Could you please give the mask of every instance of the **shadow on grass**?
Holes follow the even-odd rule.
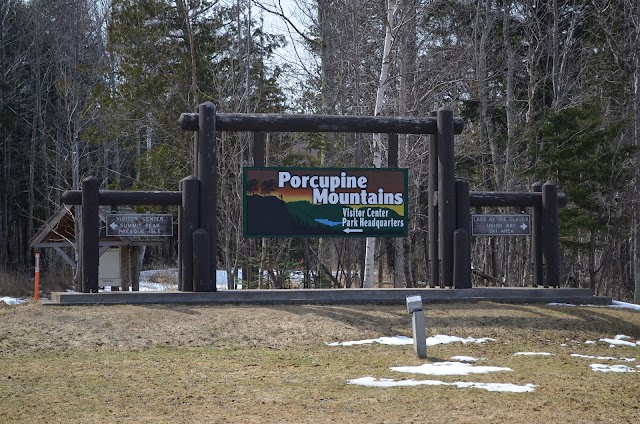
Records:
[[[368,331],[382,333],[386,334],[391,331],[404,333],[407,326],[411,327],[411,317],[407,312],[399,307],[375,305],[302,305],[294,307],[286,307],[286,311],[302,315],[310,314],[329,319],[343,322],[346,325],[362,331]],[[277,309],[284,309],[284,308],[276,306]]]
[[[631,311],[621,313],[620,309],[588,306],[563,306],[502,304],[483,302],[477,303],[425,304],[425,312],[428,328],[491,328],[543,330],[590,331],[605,335],[625,334],[635,339],[640,339],[640,313]],[[411,325],[411,317],[402,306],[362,305],[354,306],[303,305],[294,307],[287,306],[286,311],[302,315],[312,314],[325,318],[340,321],[347,325],[363,331],[370,331],[388,335],[390,331],[405,332]],[[276,305],[276,309],[286,309]]]
[[[188,315],[201,315],[201,313],[198,306],[191,305],[187,304],[141,304],[137,306],[147,309],[158,311],[164,311],[179,312]]]

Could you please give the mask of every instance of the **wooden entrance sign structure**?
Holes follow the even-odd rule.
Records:
[[[520,209],[529,208],[533,209],[531,224],[531,255],[533,266],[533,286],[560,287],[559,249],[558,208],[567,206],[567,198],[563,194],[559,194],[555,183],[551,181],[545,183],[537,182],[533,184],[531,192],[469,192],[468,183],[462,179],[455,182],[457,227],[454,237],[456,241],[454,249],[454,275],[453,279],[455,288],[471,288],[470,253],[470,242],[465,238],[471,235],[471,223],[470,208],[479,209],[483,207],[511,207]],[[437,285],[437,274],[432,274],[431,278],[436,278],[435,283]],[[431,261],[437,260],[431,256]]]
[[[121,205],[178,205],[182,204],[180,192],[115,191],[99,190],[100,181],[95,177],[87,177],[81,183],[81,190],[69,190],[64,192],[61,198],[63,204],[70,205],[81,205],[81,216],[79,234],[77,241],[79,253],[80,281],[80,287],[83,293],[97,292],[99,288],[98,277],[101,238],[100,233],[99,206],[104,205],[116,206]]]
[[[215,291],[217,240],[216,157],[218,133],[224,131],[252,132],[254,144],[254,166],[264,166],[265,132],[324,132],[383,133],[388,135],[392,151],[397,145],[397,134],[428,135],[430,161],[428,219],[430,268],[429,273],[432,284],[444,287],[471,288],[470,232],[470,208],[485,206],[533,206],[542,218],[534,216],[533,225],[542,220],[539,230],[547,234],[541,241],[546,247],[541,249],[547,269],[547,278],[551,285],[557,283],[558,250],[557,245],[557,218],[558,196],[554,184],[544,184],[540,192],[524,193],[501,193],[469,192],[467,182],[455,180],[454,136],[461,133],[464,125],[462,119],[454,117],[452,110],[446,107],[431,113],[429,117],[407,117],[249,114],[217,113],[215,105],[208,102],[199,105],[196,113],[183,113],[178,121],[182,131],[195,131],[194,142],[195,160],[193,174],[180,181],[180,190],[173,192],[115,191],[99,190],[99,181],[93,176],[82,181],[82,191],[66,191],[62,197],[63,204],[82,205],[81,258],[82,292],[98,291],[98,245],[99,227],[97,219],[99,205],[179,205],[178,231],[179,291]],[[390,156],[390,165],[397,164],[397,160]]]

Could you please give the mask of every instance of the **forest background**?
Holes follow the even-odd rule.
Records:
[[[177,117],[211,100],[221,112],[288,113],[355,115],[424,116],[444,105],[466,120],[464,132],[456,138],[456,176],[468,179],[472,190],[530,191],[533,182],[554,180],[570,201],[560,214],[562,286],[591,287],[596,294],[630,300],[640,273],[640,195],[636,186],[640,181],[640,4],[635,0],[479,0],[298,0],[293,8],[282,7],[279,0],[0,0],[0,272],[30,274],[35,259],[28,240],[60,206],[60,195],[91,174],[100,178],[102,189],[177,190],[179,180],[193,173],[192,134],[179,132]],[[218,267],[235,276],[239,268],[260,268],[255,281],[244,281],[247,287],[288,287],[292,271],[304,274],[304,287],[362,287],[365,241],[354,239],[243,239],[242,234],[242,167],[252,165],[250,134],[224,133],[218,143]],[[409,238],[381,240],[375,245],[377,286],[414,287],[427,285],[426,217],[428,157],[426,137],[400,135],[399,166],[409,168]],[[293,133],[268,136],[267,165],[276,166],[371,167],[378,160],[385,167],[385,144],[370,135]],[[526,237],[477,237],[473,239],[474,283],[516,286],[531,285],[530,240]],[[175,240],[168,240],[161,248],[148,248],[145,263],[175,264]],[[53,252],[45,253],[44,273],[67,267]],[[518,213],[522,211],[486,208],[483,213]],[[277,32],[269,23],[276,19],[283,26]]]

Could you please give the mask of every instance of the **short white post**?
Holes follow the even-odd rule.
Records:
[[[411,314],[412,318],[413,339],[414,343],[414,350],[419,359],[423,359],[427,358],[426,345],[426,325],[421,296],[416,295],[414,296],[407,296],[406,301],[407,311]]]

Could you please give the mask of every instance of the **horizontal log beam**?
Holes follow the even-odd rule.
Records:
[[[182,193],[179,191],[117,191],[99,190],[99,205],[180,205],[182,200]],[[62,203],[68,205],[82,205],[82,191],[78,190],[67,190],[62,194],[61,199]]]
[[[536,192],[470,192],[470,207],[529,207],[542,206],[542,193]],[[567,203],[567,196],[559,192],[558,197],[558,207],[566,207]]]
[[[291,114],[287,115],[267,114],[217,113],[216,118],[216,130],[221,131],[252,131],[275,132],[318,132],[373,133],[422,134],[435,134],[437,130],[436,117],[347,116],[343,115],[313,115]],[[180,126],[183,131],[199,131],[199,118],[198,113],[183,113],[179,120]],[[454,118],[454,133],[459,135],[462,131],[464,126],[463,118]]]

